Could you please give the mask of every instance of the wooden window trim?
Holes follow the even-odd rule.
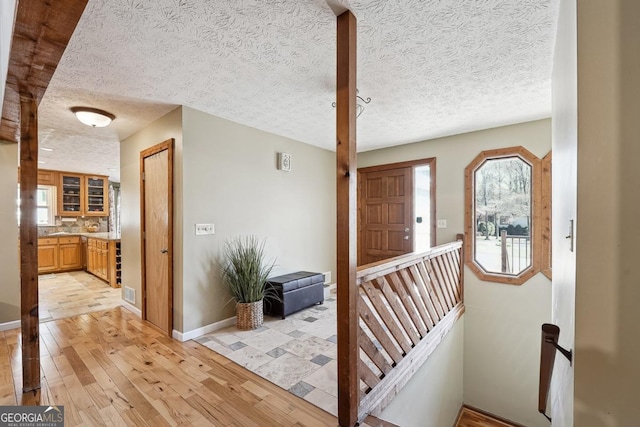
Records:
[[[540,268],[542,273],[550,280],[552,280],[552,242],[551,238],[552,232],[552,152],[549,152],[541,161],[541,166],[542,182],[541,187],[542,233],[541,264]]]
[[[542,185],[541,160],[522,146],[511,147],[484,151],[477,155],[465,169],[465,264],[480,280],[515,285],[521,285],[540,271],[540,263],[542,251],[542,230],[543,226],[541,218],[541,189]],[[531,196],[532,202],[531,213],[533,219],[531,223],[531,248],[532,258],[530,266],[517,275],[509,275],[485,271],[475,260],[475,231],[473,218],[475,213],[474,182],[474,174],[487,160],[517,157],[531,165]]]

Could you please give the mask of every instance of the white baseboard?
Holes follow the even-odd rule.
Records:
[[[336,283],[333,283],[329,284],[325,284],[324,287],[324,297],[325,299],[330,298],[332,293],[335,293],[336,287],[337,289],[337,285]]]
[[[201,336],[206,334],[226,327],[233,326],[236,322],[236,317],[234,316],[229,318],[189,331],[183,333],[176,330],[172,330],[172,337],[177,340],[182,342],[190,340]]]
[[[121,301],[122,308],[123,307],[127,309],[137,316],[140,317],[141,317],[141,310],[136,307],[130,303],[123,299]]]
[[[2,331],[19,328],[21,327],[21,320],[14,320],[16,321],[11,321],[3,323],[0,323],[0,331]]]

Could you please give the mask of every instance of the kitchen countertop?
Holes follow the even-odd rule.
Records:
[[[90,238],[94,238],[106,240],[120,240],[120,235],[113,232],[79,232],[71,233],[64,232],[60,233],[53,233],[46,235],[42,235],[38,238],[58,237],[73,236],[82,236]]]

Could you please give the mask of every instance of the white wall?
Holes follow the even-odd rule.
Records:
[[[552,214],[553,218],[552,245],[553,264],[552,323],[560,327],[560,345],[566,348],[574,348],[575,306],[575,285],[576,261],[575,252],[570,252],[570,242],[564,237],[568,234],[570,219],[576,219],[577,155],[577,92],[576,5],[575,1],[563,1],[560,6],[553,75],[553,97],[552,144],[553,148],[552,197]],[[568,361],[557,353],[547,412],[557,426],[573,426],[573,369]]]
[[[136,299],[135,306],[141,310],[141,262],[140,215],[140,152],[148,148],[171,138],[175,138],[174,178],[174,328],[181,330],[183,313],[182,308],[182,168],[182,108],[178,107],[140,131],[121,142],[120,147],[121,195],[121,231],[122,253],[122,289],[124,298],[124,287],[130,287],[136,290]]]
[[[401,427],[430,427],[453,426],[462,405],[463,384],[464,315],[456,323],[429,358],[406,385],[397,396],[378,417]],[[418,396],[420,401],[415,401]]]
[[[229,302],[229,295],[221,281],[218,266],[225,240],[238,236],[253,234],[266,241],[267,258],[276,258],[277,268],[273,274],[304,270],[322,272],[335,271],[335,248],[336,242],[335,211],[335,153],[222,119],[184,106],[183,111],[184,153],[184,309],[185,315],[184,330],[188,331],[229,317],[234,315],[234,305]],[[285,152],[292,155],[292,172],[284,172],[276,169],[277,152]],[[194,236],[195,223],[215,223],[215,236]]]
[[[20,319],[20,284],[18,250],[18,243],[19,233],[16,214],[18,149],[18,144],[7,144],[0,142],[0,219],[0,234],[4,243],[0,247],[0,324]]]
[[[640,217],[640,169],[638,162],[640,155],[640,4],[637,0],[610,0],[606,2],[579,0],[577,10],[578,105],[577,186],[578,190],[577,205],[578,213],[576,251],[577,263],[575,305],[574,424],[581,427],[602,426],[637,426],[640,419],[640,311],[640,274],[637,266],[640,255],[640,227],[636,226]]]
[[[551,282],[540,273],[521,286],[516,286],[480,281],[469,269],[465,268],[464,377],[464,403],[531,427],[549,425],[537,411],[538,375],[540,351],[540,326],[551,319]],[[362,167],[430,157],[436,157],[436,218],[448,220],[448,229],[437,229],[437,244],[453,241],[456,234],[464,231],[464,169],[480,151],[519,145],[541,158],[551,150],[551,121],[547,119],[538,121],[480,131],[358,154],[358,166]]]

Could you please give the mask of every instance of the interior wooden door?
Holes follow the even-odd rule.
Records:
[[[172,192],[173,172],[173,140],[168,140],[141,153],[141,211],[142,233],[142,272],[143,318],[147,320],[171,336],[173,319],[172,304],[173,295],[172,270],[172,225],[173,197]]]
[[[359,227],[359,237],[358,264],[363,265],[412,252],[414,247],[413,234],[413,167],[403,167],[401,168],[364,172],[359,173],[359,210],[360,214]]]

